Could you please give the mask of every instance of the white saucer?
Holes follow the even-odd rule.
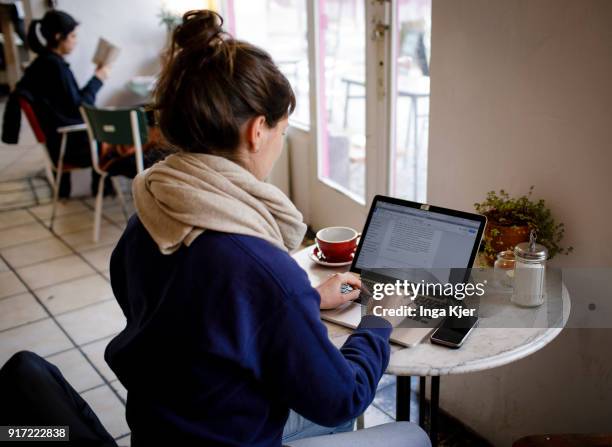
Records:
[[[328,262],[323,260],[319,258],[317,254],[319,250],[318,251],[318,247],[315,246],[310,255],[311,260],[316,263],[323,266],[330,267],[340,267],[350,265],[352,262],[352,260],[348,261],[338,262]]]

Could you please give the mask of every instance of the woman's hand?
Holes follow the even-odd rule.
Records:
[[[108,65],[101,65],[96,68],[95,72],[95,76],[102,81],[106,81],[110,74],[110,66]]]
[[[349,301],[356,299],[360,294],[361,281],[358,276],[348,272],[346,273],[336,273],[316,288],[319,293],[321,298],[320,307],[322,309],[333,309]],[[353,288],[354,290],[344,294],[341,291],[343,284],[347,284]]]

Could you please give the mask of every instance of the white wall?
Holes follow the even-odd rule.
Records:
[[[428,179],[428,202],[468,210],[490,190],[503,188],[514,194],[526,192],[531,184],[536,186],[536,196],[545,198],[557,218],[567,225],[566,243],[574,246],[575,254],[555,260],[558,266],[612,266],[611,222],[612,218],[612,177],[609,172],[612,162],[612,2],[601,0],[433,0],[430,137]],[[612,432],[612,358],[609,354],[612,341],[612,330],[567,329],[544,350],[514,364],[486,372],[441,378],[441,406],[485,436],[496,446],[506,446],[522,435],[550,432]],[[569,286],[574,306],[585,306],[589,299],[611,300],[609,285],[596,290],[591,282],[577,286],[581,279],[579,271]]]
[[[84,83],[92,76],[95,67],[91,61],[99,37],[103,37],[121,48],[121,54],[113,65],[111,75],[98,94],[97,105],[132,105],[143,100],[127,90],[126,82],[135,75],[151,75],[157,73],[159,66],[159,55],[166,41],[166,31],[158,16],[163,0],[107,0],[101,1],[59,0],[58,9],[63,10],[74,16],[81,23],[78,32],[79,42],[76,50],[68,59],[80,85]]]
[[[296,206],[302,213],[305,222],[310,225],[312,224],[310,208],[312,203],[311,190],[310,183],[312,180],[310,175],[312,171],[310,150],[311,146],[310,135],[309,131],[295,127],[290,127],[287,139],[288,167],[288,171],[290,183],[290,198]]]
[[[471,209],[474,202],[483,199],[487,190],[503,188],[515,194],[527,192],[530,185],[536,185],[536,195],[546,199],[556,215],[567,226],[566,241],[575,247],[574,255],[562,260],[564,265],[612,265],[612,244],[602,245],[602,237],[608,236],[612,214],[612,176],[608,173],[612,162],[612,27],[612,2],[601,0],[433,0],[431,122],[429,156],[428,196],[431,203]]]
[[[291,196],[290,171],[290,154],[287,142],[284,149],[279,158],[276,162],[267,180],[270,183],[278,187],[283,193],[289,197]]]

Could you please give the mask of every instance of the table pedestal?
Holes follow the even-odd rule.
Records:
[[[397,376],[396,395],[396,421],[410,421],[410,414],[411,376]],[[429,428],[428,433],[433,447],[437,447],[438,441],[439,404],[440,376],[432,376],[430,387],[430,407]],[[424,429],[425,400],[426,376],[421,376],[419,382],[419,425]]]

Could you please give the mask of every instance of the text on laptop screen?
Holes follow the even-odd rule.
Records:
[[[408,270],[424,269],[431,272],[432,278],[443,282],[448,281],[451,268],[464,268],[468,266],[479,228],[479,222],[459,217],[378,201],[365,234],[361,249],[355,264],[358,269],[367,269],[388,270],[388,276],[414,280]]]

